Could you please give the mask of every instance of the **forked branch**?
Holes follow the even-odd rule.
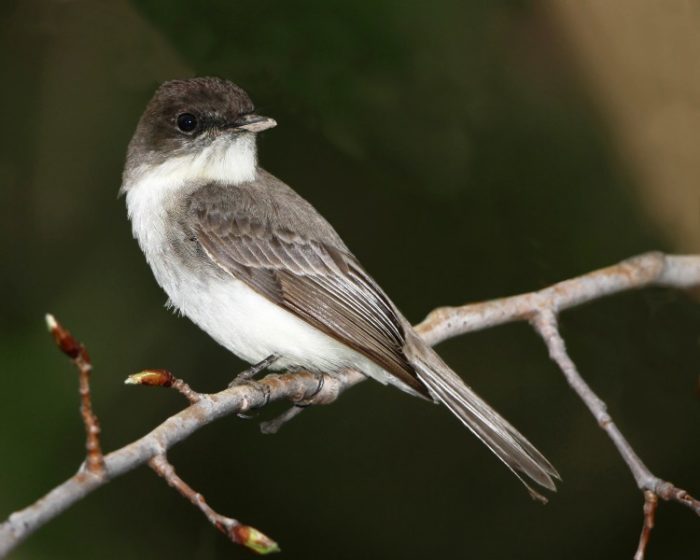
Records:
[[[359,372],[349,370],[325,377],[321,384],[317,375],[306,372],[268,375],[260,381],[240,384],[215,394],[199,394],[164,370],[149,370],[128,379],[133,384],[171,386],[179,391],[189,400],[190,405],[138,440],[103,457],[99,447],[99,428],[91,407],[87,382],[91,367],[86,350],[73,339],[59,336],[51,327],[59,347],[71,357],[81,373],[81,408],[87,431],[87,461],[76,474],[30,506],[14,513],[0,527],[0,557],[4,556],[37,529],[94,490],[118,476],[146,463],[193,503],[219,528],[235,541],[255,549],[256,543],[265,543],[258,552],[276,551],[276,544],[257,531],[213,511],[200,496],[178,477],[165,457],[167,450],[213,420],[228,414],[242,414],[277,400],[286,399],[294,403],[330,403],[344,391],[365,379]],[[619,292],[650,286],[661,286],[682,289],[700,285],[700,256],[669,256],[658,253],[649,253],[535,292],[481,303],[435,309],[416,329],[430,345],[472,331],[479,330],[514,321],[529,321],[543,339],[553,360],[563,372],[568,382],[611,439],[630,470],[645,498],[643,528],[635,558],[643,560],[659,498],[683,503],[700,516],[700,502],[681,489],[651,473],[634,451],[612,420],[603,401],[592,391],[569,356],[558,329],[557,318],[560,311]],[[296,413],[290,413],[266,428],[271,432]]]

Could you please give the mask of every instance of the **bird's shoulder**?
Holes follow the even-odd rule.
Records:
[[[243,234],[259,237],[280,237],[291,242],[301,243],[314,242],[324,244],[350,256],[350,251],[330,223],[306,200],[285,183],[263,169],[259,169],[254,180],[236,184],[229,184],[218,182],[205,183],[192,192],[188,198],[187,211],[195,220],[228,235]]]

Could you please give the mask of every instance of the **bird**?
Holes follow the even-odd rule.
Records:
[[[258,165],[256,135],[277,125],[274,119],[258,114],[248,93],[232,82],[216,76],[165,81],[157,88],[139,120],[128,147],[120,192],[124,194],[132,231],[170,305],[193,322],[226,349],[251,364],[262,364],[273,370],[303,370],[330,375],[349,368],[415,396],[444,405],[516,475],[533,497],[542,498],[531,483],[555,492],[559,474],[543,454],[479,396],[424,341],[320,213],[289,186]]]

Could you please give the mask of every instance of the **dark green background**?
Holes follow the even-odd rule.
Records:
[[[68,361],[55,350],[43,326],[43,313],[51,311],[88,345],[95,364],[94,399],[108,451],[135,439],[184,405],[174,392],[125,388],[125,375],[149,367],[169,368],[203,392],[220,389],[243,365],[185,320],[171,315],[130,232],[123,201],[116,199],[125,148],[141,110],[160,80],[213,73],[237,81],[280,126],[261,137],[261,163],[306,196],[330,221],[408,317],[417,322],[432,308],[533,290],[647,250],[674,250],[642,213],[631,174],[618,161],[606,123],[577,72],[559,31],[528,1],[368,1],[72,2],[6,1],[2,3],[0,213],[2,259],[0,325],[0,518],[29,503],[74,472],[84,455],[75,373]],[[196,434],[170,454],[178,471],[220,511],[256,526],[280,541],[285,558],[630,558],[641,526],[641,498],[626,467],[546,355],[542,342],[526,325],[512,325],[458,338],[439,347],[445,359],[552,459],[565,480],[546,508],[532,502],[514,477],[445,411],[374,383],[362,384],[331,406],[309,410],[275,436],[261,436],[255,421],[226,418]],[[698,493],[700,403],[695,392],[700,358],[700,307],[685,295],[669,290],[647,290],[604,300],[563,314],[561,327],[574,359],[652,471]],[[226,541],[186,502],[143,467],[90,496],[31,537],[11,558],[238,558],[252,555]],[[700,521],[678,505],[662,505],[650,547],[650,558],[688,558],[700,545]],[[259,414],[262,420],[283,410],[279,404]]]

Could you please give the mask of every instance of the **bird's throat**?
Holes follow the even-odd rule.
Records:
[[[229,184],[238,184],[254,180],[257,172],[257,152],[255,135],[251,133],[244,133],[234,136],[221,135],[202,147],[184,154],[175,154],[162,161],[154,162],[148,161],[132,167],[125,176],[122,192],[138,189],[150,188],[155,185],[167,184],[169,188],[176,188],[180,185],[195,182],[221,182]]]

